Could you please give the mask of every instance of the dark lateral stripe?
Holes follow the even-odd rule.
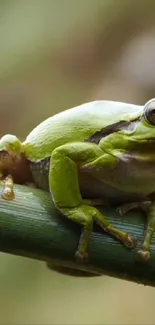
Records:
[[[105,137],[111,134],[119,131],[120,130],[125,128],[126,129],[130,130],[134,129],[137,123],[138,120],[139,122],[139,118],[134,121],[123,121],[117,122],[108,126],[104,128],[99,131],[95,132],[91,137],[86,140],[86,142],[90,142],[92,143],[99,144],[100,140]]]

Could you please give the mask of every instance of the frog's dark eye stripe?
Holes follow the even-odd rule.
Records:
[[[139,118],[134,119],[136,120],[130,122],[128,121],[123,121],[117,122],[108,126],[104,128],[99,131],[95,132],[92,136],[87,139],[86,142],[90,142],[92,143],[99,144],[100,140],[111,134],[117,132],[121,130],[127,130],[131,132],[133,131],[137,124],[139,120]]]
[[[155,99],[153,99],[149,101],[145,104],[144,111],[144,117],[147,122],[152,125],[155,125]]]

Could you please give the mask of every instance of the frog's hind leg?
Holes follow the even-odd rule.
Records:
[[[80,192],[78,176],[78,170],[77,166],[81,165],[91,169],[92,168],[108,168],[115,162],[115,158],[104,153],[97,145],[90,143],[69,143],[55,149],[51,156],[49,175],[49,181],[50,189],[56,208],[64,215],[71,220],[81,225],[82,227],[82,231],[76,255],[76,257],[82,261],[87,259],[87,252],[90,234],[92,231],[94,221],[100,225],[105,231],[111,234],[122,242],[125,246],[130,248],[134,246],[134,241],[132,237],[126,233],[112,226],[105,216],[100,213],[95,207],[89,205],[83,200]]]
[[[147,217],[147,225],[143,242],[137,254],[138,259],[143,262],[147,262],[150,258],[150,254],[151,246],[153,235],[155,231],[155,203],[153,203],[149,200],[146,200],[142,202],[127,203],[118,208],[119,213],[122,215],[133,209],[139,209],[143,211]]]

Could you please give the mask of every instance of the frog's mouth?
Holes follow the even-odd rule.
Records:
[[[132,149],[137,152],[139,152],[139,154],[145,154],[149,157],[150,156],[151,158],[152,154],[154,157],[155,151],[155,139],[151,138],[153,139],[137,139],[134,141]]]
[[[145,141],[147,141],[147,142],[151,143],[155,143],[155,138],[151,138]]]
[[[148,138],[144,139],[141,139],[137,137],[138,138],[134,137],[133,136],[133,140],[134,140],[140,144],[149,144],[147,145],[151,144],[155,145],[155,138],[151,138],[147,139]]]

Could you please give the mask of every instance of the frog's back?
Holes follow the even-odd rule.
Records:
[[[99,131],[107,126],[118,122],[124,118],[126,120],[131,116],[135,116],[140,114],[142,110],[142,106],[133,105],[119,102],[109,101],[94,101],[67,110],[53,116],[47,119],[40,124],[29,134],[24,142],[25,152],[28,158],[32,161],[38,161],[45,158],[50,156],[53,150],[57,147],[68,142],[82,141],[86,141],[90,137],[96,132]]]

